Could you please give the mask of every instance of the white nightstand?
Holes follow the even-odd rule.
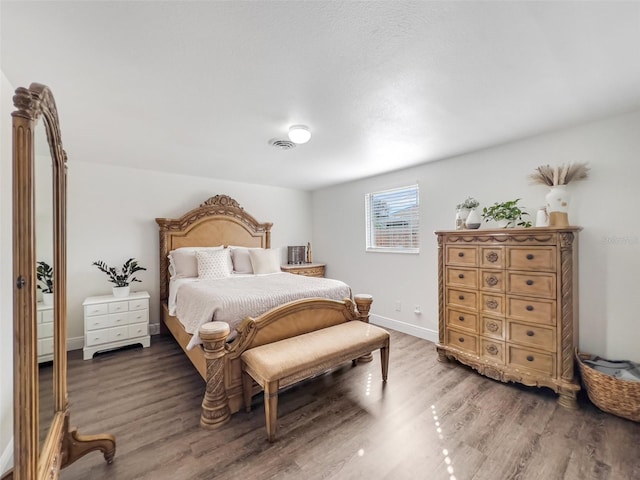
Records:
[[[150,347],[149,324],[149,301],[150,295],[146,292],[131,293],[128,297],[118,298],[111,295],[88,297],[83,301],[84,313],[84,322],[85,344],[83,351],[84,360],[91,359],[96,352],[108,350],[138,343],[145,347]]]
[[[54,347],[53,344],[53,305],[46,305],[42,303],[38,303],[37,308],[37,321],[38,363],[40,363],[53,360]]]

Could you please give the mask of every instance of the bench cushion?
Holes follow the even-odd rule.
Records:
[[[240,357],[256,381],[268,382],[280,380],[280,388],[334,367],[339,363],[353,359],[384,346],[388,346],[389,334],[386,330],[371,324],[356,320],[325,328],[247,350]]]

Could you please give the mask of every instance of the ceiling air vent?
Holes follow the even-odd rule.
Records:
[[[269,144],[282,150],[287,150],[292,149],[296,147],[296,144],[293,142],[288,140],[278,139],[270,139]]]

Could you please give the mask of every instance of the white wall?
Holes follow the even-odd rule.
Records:
[[[2,72],[0,90],[1,107],[0,126],[0,323],[2,330],[0,337],[0,401],[0,475],[13,465],[13,324],[12,309],[13,295],[12,278],[13,274],[12,251],[12,152],[11,148],[12,140],[12,126],[10,113],[14,110],[12,100],[14,89]]]
[[[133,169],[76,161],[72,155],[72,146],[68,146],[69,163],[68,182],[68,332],[72,348],[82,348],[83,323],[82,302],[87,296],[110,294],[113,284],[109,283],[105,274],[92,265],[93,261],[102,260],[111,266],[121,266],[127,258],[134,257],[148,270],[135,275],[143,282],[131,284],[132,290],[147,290],[151,293],[150,323],[160,323],[158,229],[155,218],[159,217],[176,218],[217,194],[226,194],[236,199],[244,209],[260,222],[272,222],[272,247],[306,244],[311,238],[311,194],[303,191]],[[62,129],[64,133],[64,118],[61,118]]]
[[[570,222],[585,229],[579,234],[580,330],[580,347],[583,351],[619,359],[628,358],[640,361],[640,322],[637,317],[640,307],[637,273],[640,269],[640,223],[636,220],[639,200],[638,185],[640,178],[640,111],[495,147],[397,172],[313,192],[313,235],[315,260],[327,262],[328,276],[342,279],[351,284],[355,291],[374,295],[372,310],[377,322],[433,340],[437,339],[437,246],[434,231],[454,228],[455,206],[469,196],[477,198],[483,207],[495,202],[520,198],[534,219],[536,209],[544,205],[546,187],[531,185],[527,177],[538,165],[571,162],[588,162],[592,170],[589,179],[568,186],[573,197],[569,214]],[[415,183],[420,185],[421,252],[417,255],[365,253],[364,194],[370,192]],[[422,315],[413,314],[414,305],[422,305]],[[401,301],[401,312],[395,311],[395,304]]]

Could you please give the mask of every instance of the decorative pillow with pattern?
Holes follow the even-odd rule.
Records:
[[[229,277],[231,273],[229,267],[229,249],[221,249],[219,250],[212,250],[196,251],[198,274],[199,279],[219,279]]]
[[[172,250],[169,254],[169,271],[171,278],[191,278],[198,277],[198,268],[196,255],[196,251],[201,251],[222,250],[224,246],[218,246],[214,247],[182,247]]]

